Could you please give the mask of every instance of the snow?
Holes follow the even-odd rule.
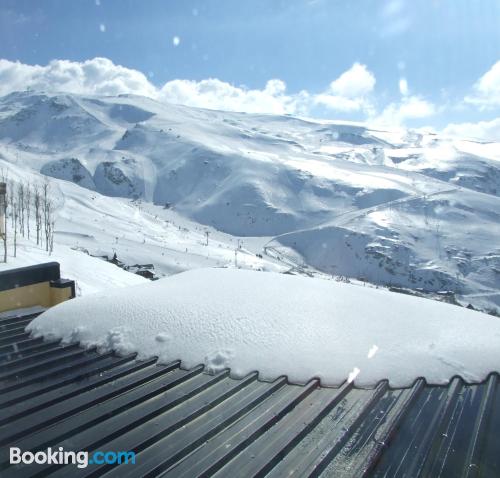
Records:
[[[88,255],[112,257],[116,251],[119,260],[128,265],[153,263],[155,272],[159,277],[186,270],[202,267],[235,265],[235,249],[240,244],[237,255],[237,266],[247,268],[282,271],[287,269],[277,260],[256,257],[256,253],[262,251],[262,244],[272,238],[238,238],[186,219],[174,210],[144,202],[106,196],[61,179],[55,178],[51,180],[52,196],[56,206],[55,246],[52,256],[33,243],[33,236],[30,241],[20,238],[18,257],[13,259],[12,233],[10,237],[8,265],[0,264],[0,269],[16,267],[54,260],[60,262],[65,277],[77,280],[77,286],[81,283],[81,294],[94,292],[111,285],[121,286],[136,283],[145,279]],[[40,185],[43,179],[39,174],[23,165],[9,163],[0,159],[0,169],[5,168],[11,179],[17,182],[23,180]],[[209,231],[209,243],[207,247],[205,231]]]
[[[203,363],[211,373],[229,367],[233,376],[240,377],[257,370],[262,379],[271,380],[286,374],[291,382],[304,383],[317,376],[326,385],[338,385],[347,380],[361,386],[373,385],[384,378],[393,386],[409,386],[417,377],[423,377],[431,384],[445,384],[456,374],[471,382],[481,381],[491,372],[500,371],[500,319],[485,314],[446,304],[351,284],[272,273],[212,268],[186,272],[143,285],[124,288],[80,298],[56,306],[36,318],[28,328],[37,336],[62,337],[64,341],[79,341],[84,345],[116,350],[120,353],[138,352],[140,358],[156,356],[164,363],[180,359],[185,369]]]
[[[422,131],[375,129],[369,125],[284,116],[232,113],[170,105],[135,95],[89,96],[19,92],[0,98],[0,167],[12,177],[41,182],[40,172],[50,176],[57,207],[55,247],[67,246],[110,257],[115,253],[126,265],[153,263],[158,277],[202,267],[238,267],[280,272],[290,269],[319,275],[330,274],[364,279],[377,285],[407,287],[429,295],[449,291],[456,302],[500,314],[500,145],[447,137]],[[235,260],[235,249],[241,240],[243,244]],[[209,245],[205,244],[205,231],[209,231]]]
[[[55,261],[61,264],[61,277],[76,281],[76,295],[85,295],[108,290],[113,288],[148,283],[148,280],[138,275],[127,272],[112,264],[59,244],[51,255],[41,248],[36,246],[32,241],[20,240],[16,258],[10,256],[7,263],[0,263],[0,270],[4,270]]]
[[[470,303],[487,309],[500,307],[500,275],[496,271],[500,270],[500,198],[476,193],[470,190],[457,188],[425,196],[404,198],[360,211],[339,215],[335,220],[316,228],[288,233],[275,238],[265,247],[283,257],[292,256],[296,262],[303,262],[327,273],[361,279],[376,283],[421,290],[428,293],[449,290],[462,305]]]
[[[47,309],[41,306],[35,306],[31,307],[27,307],[21,308],[0,312],[0,319],[15,318],[29,315],[34,314],[39,314],[45,311]]]
[[[212,372],[227,366],[238,376],[257,369],[265,379],[287,374],[293,381],[304,382],[317,375],[330,385],[353,379],[357,384],[372,384],[384,377],[401,386],[422,375],[434,383],[445,383],[455,373],[475,382],[499,367],[493,351],[498,348],[498,319],[453,306],[374,289],[370,284],[401,287],[490,311],[500,310],[500,144],[461,140],[418,131],[373,129],[366,125],[281,116],[229,113],[169,105],[133,95],[109,96],[48,95],[36,92],[19,92],[0,98],[0,167],[12,180],[39,184],[49,175],[52,199],[56,207],[55,245],[52,256],[29,240],[19,237],[18,258],[13,258],[10,243],[8,268],[55,260],[61,263],[63,277],[77,280],[78,299],[49,310],[35,322],[38,331],[126,352],[136,350],[143,356],[158,355],[162,361],[181,359],[186,367],[204,362]],[[158,277],[174,275],[154,283],[93,256],[114,256],[127,265],[153,264]],[[337,276],[368,281],[367,288],[323,279]],[[275,274],[286,271],[315,277],[309,278]],[[267,273],[228,269],[234,267]]]

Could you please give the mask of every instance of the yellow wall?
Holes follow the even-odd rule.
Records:
[[[0,312],[22,308],[37,306],[41,306],[47,308],[71,298],[71,288],[50,288],[50,282],[45,282],[16,288],[4,291],[0,291]]]
[[[51,306],[53,306],[65,301],[71,299],[72,290],[71,287],[60,288],[52,287],[50,289],[50,294]]]

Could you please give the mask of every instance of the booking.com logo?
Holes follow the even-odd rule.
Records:
[[[96,451],[92,452],[82,451],[65,451],[63,446],[53,450],[50,446],[46,451],[38,451],[34,452],[28,451],[21,451],[21,449],[16,447],[10,447],[10,452],[9,456],[11,465],[20,464],[38,464],[67,465],[71,464],[75,465],[79,468],[86,468],[89,464],[104,465],[135,464],[136,453],[132,451]]]

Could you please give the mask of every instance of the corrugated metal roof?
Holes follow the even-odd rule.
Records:
[[[75,344],[67,345],[30,338],[23,329],[32,317],[0,319],[0,476],[46,476],[75,477],[84,476],[247,477],[251,476],[418,477],[485,477],[500,476],[500,454],[497,432],[500,426],[500,398],[497,375],[493,374],[481,385],[468,385],[457,377],[447,386],[429,386],[420,378],[408,389],[391,389],[385,381],[370,389],[358,389],[347,383],[337,388],[324,388],[315,379],[303,386],[289,384],[284,376],[271,383],[260,381],[256,373],[239,380],[231,378],[228,371],[209,376],[201,366],[182,371],[178,362],[158,366],[155,360],[137,361],[133,355],[125,357],[84,349]],[[136,465],[92,465],[85,469],[44,465],[8,466],[8,449],[11,445],[32,451],[61,446],[66,450],[134,450],[137,454]]]

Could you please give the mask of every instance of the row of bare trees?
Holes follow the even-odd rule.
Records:
[[[7,184],[7,194],[4,209],[5,222],[4,227],[5,233],[2,237],[4,245],[4,262],[7,262],[8,252],[8,238],[12,237],[13,256],[17,257],[17,248],[19,236],[36,241],[37,246],[44,247],[47,252],[52,253],[54,244],[54,226],[55,222],[53,201],[51,197],[50,184],[47,179],[40,183],[33,183],[9,179],[6,171],[0,170],[0,181]]]

